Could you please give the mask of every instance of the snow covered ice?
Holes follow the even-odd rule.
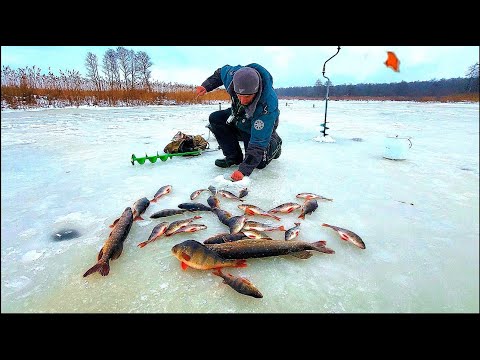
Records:
[[[162,153],[164,147],[178,131],[193,135],[202,134],[215,150],[217,143],[206,127],[210,113],[220,108],[219,104],[182,106],[156,106],[121,108],[78,108],[2,111],[1,118],[1,300],[2,312],[163,313],[425,313],[478,313],[479,302],[479,103],[433,103],[358,101],[329,101],[327,119],[331,141],[318,141],[324,117],[324,101],[288,101],[288,106],[280,100],[280,123],[278,131],[283,140],[281,157],[262,170],[255,170],[249,178],[245,202],[267,210],[286,202],[302,202],[294,196],[302,192],[312,192],[334,200],[320,203],[318,209],[303,220],[298,219],[299,211],[280,216],[286,229],[301,221],[299,239],[310,242],[324,240],[336,253],[332,255],[317,253],[307,260],[284,256],[247,260],[247,268],[227,269],[231,274],[248,278],[264,295],[260,300],[237,293],[209,271],[190,269],[182,271],[178,260],[171,253],[172,246],[187,239],[202,240],[229,229],[213,214],[204,212],[186,214],[203,216],[197,222],[207,225],[208,229],[159,239],[143,248],[136,245],[148,239],[153,227],[162,221],[173,221],[185,218],[185,214],[150,220],[151,213],[189,201],[193,190],[219,185],[218,177],[229,176],[236,167],[222,169],[214,166],[214,159],[223,157],[221,151],[207,152],[197,157],[185,158],[175,157],[163,162],[130,165],[130,157]],[[120,257],[110,262],[110,275],[103,277],[98,273],[82,278],[83,273],[96,263],[97,254],[111,231],[108,226],[129,206],[142,197],[152,199],[159,187],[171,184],[173,191],[148,207],[143,220],[134,222]],[[404,161],[387,160],[383,157],[385,137],[394,135],[411,138],[412,144]],[[366,244],[365,251],[341,240],[337,233],[321,224],[326,223],[349,229],[360,236]],[[219,197],[221,207],[235,215],[241,215],[237,201]],[[79,237],[58,241],[51,236],[67,229],[78,231]],[[195,201],[205,204],[209,192],[203,192]],[[282,239],[283,232],[268,233],[273,238]],[[255,216],[254,220],[269,223],[271,219]]]

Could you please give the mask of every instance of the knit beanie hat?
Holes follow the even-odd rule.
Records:
[[[242,67],[234,73],[233,80],[234,89],[235,93],[242,95],[248,95],[257,93],[259,88],[259,76],[258,72],[254,69],[249,67]]]

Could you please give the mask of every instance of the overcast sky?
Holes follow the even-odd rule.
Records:
[[[127,50],[145,51],[152,60],[152,78],[161,81],[195,85],[199,85],[218,68],[226,64],[233,65],[246,65],[253,62],[259,63],[268,69],[274,78],[274,87],[313,86],[317,79],[326,80],[322,75],[323,66],[326,60],[337,52],[337,46],[150,46],[124,46]],[[479,46],[346,46],[341,48],[340,52],[326,64],[325,73],[334,85],[366,83],[386,83],[406,81],[425,81],[435,79],[464,77],[469,67],[479,61]],[[14,68],[39,67],[46,74],[49,67],[57,76],[59,70],[76,70],[85,76],[86,70],[84,63],[88,51],[96,54],[100,63],[107,49],[116,49],[121,44],[110,46],[1,46],[1,65]],[[400,60],[400,72],[396,72],[384,65],[388,51],[393,51]]]

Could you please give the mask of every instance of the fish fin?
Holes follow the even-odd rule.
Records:
[[[183,259],[188,260],[186,261],[190,260],[191,257],[189,255],[184,252],[181,253]]]
[[[134,221],[141,220],[145,220],[139,215],[138,215],[132,220]]]
[[[285,227],[282,225],[277,229],[280,231],[286,231]]]
[[[298,258],[302,259],[306,259],[310,258],[313,254],[306,250],[303,250],[305,251],[301,251],[292,253],[289,254],[291,255]]]
[[[103,254],[103,245],[99,252],[97,257],[97,261],[98,261],[102,258]]]
[[[330,227],[332,226],[326,223],[322,223],[322,225],[320,226]]]
[[[236,261],[236,265],[233,267],[241,267],[239,268],[247,267],[247,264],[245,259],[241,259]]]
[[[150,241],[146,241],[139,243],[137,246],[141,248],[142,248],[148,244],[149,242]]]
[[[303,219],[305,219],[305,214],[303,213],[299,215],[298,218]]]
[[[252,211],[252,210],[247,208],[245,211],[246,214],[248,215],[252,215],[252,216],[256,214]]]
[[[319,248],[318,246],[319,251],[327,254],[335,254],[335,251],[332,249],[328,248],[324,246],[320,246]]]
[[[113,252],[111,259],[114,260],[118,258],[121,254],[123,250],[123,242],[117,246]]]
[[[221,276],[221,272],[220,268],[215,268],[212,272],[212,274],[219,276]]]
[[[321,240],[319,241],[313,242],[312,245],[315,246],[319,246],[321,247],[326,245],[326,241],[325,240]]]
[[[277,216],[273,215],[271,217],[279,221],[281,220],[281,218]]]
[[[113,228],[119,220],[121,218],[117,218],[115,221],[114,219],[114,222],[108,227]]]
[[[108,262],[100,262],[96,264],[84,273],[83,277],[85,277],[89,275],[98,271],[103,276],[104,276],[108,275],[109,271],[109,266]]]
[[[182,270],[186,270],[188,267],[188,265],[186,263],[182,262],[181,261],[181,266]]]
[[[155,202],[156,204],[157,201],[158,200],[154,198],[149,201],[151,202]]]

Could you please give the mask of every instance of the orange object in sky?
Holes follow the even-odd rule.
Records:
[[[392,68],[394,71],[399,72],[399,68],[400,62],[394,52],[388,51],[387,50],[387,54],[388,56],[386,62],[385,60],[385,65],[388,67]]]

